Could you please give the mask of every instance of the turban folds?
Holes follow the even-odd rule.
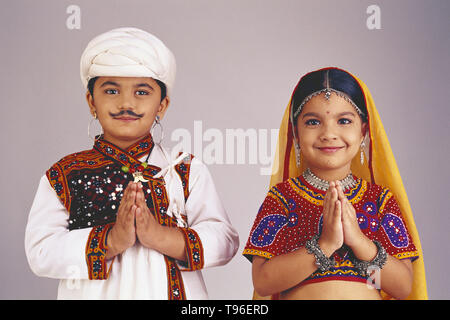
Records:
[[[149,33],[137,28],[125,27],[111,30],[96,37],[89,42],[81,57],[80,66],[80,74],[83,85],[86,89],[90,79],[98,76],[137,77],[150,77],[164,83],[167,88],[167,94],[170,95],[174,84],[176,71],[176,65],[174,56],[161,40]]]

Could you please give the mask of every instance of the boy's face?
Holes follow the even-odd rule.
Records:
[[[95,83],[93,91],[93,97],[88,91],[86,96],[92,116],[96,113],[99,121],[103,129],[105,139],[123,149],[125,149],[148,134],[157,114],[162,118],[170,102],[167,96],[161,102],[161,89],[154,79],[147,77],[99,77]]]

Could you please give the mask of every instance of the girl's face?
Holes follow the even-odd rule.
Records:
[[[103,129],[105,139],[123,149],[127,148],[148,134],[157,114],[162,118],[169,104],[169,98],[165,97],[161,102],[161,89],[154,79],[147,77],[99,77],[95,83],[93,91],[93,96],[88,92],[86,96],[90,109],[92,115],[97,114],[100,123]]]
[[[325,100],[324,93],[314,97],[304,105],[302,110],[297,119],[297,133],[300,144],[300,149],[307,166],[318,176],[329,181],[343,178],[350,173],[350,167],[353,157],[358,153],[365,134],[366,124],[363,124],[360,117],[352,105],[344,99],[332,93],[329,100]]]

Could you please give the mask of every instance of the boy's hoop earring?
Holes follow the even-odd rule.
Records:
[[[96,113],[94,110],[94,115],[91,119],[88,125],[88,137],[95,142],[97,140],[95,136],[93,138],[91,135],[91,127],[94,121],[99,119],[98,118]],[[101,130],[101,134],[103,134],[103,130]]]
[[[153,124],[150,132],[152,136],[153,139],[154,137],[154,131],[157,125],[158,126],[160,127],[160,138],[158,142],[154,142],[157,144],[161,144],[164,138],[164,134],[163,127],[160,120],[160,117],[157,115]]]

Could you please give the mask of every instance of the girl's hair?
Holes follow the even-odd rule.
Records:
[[[361,118],[363,122],[367,122],[367,109],[363,92],[359,84],[355,78],[344,70],[333,68],[327,68],[316,71],[307,74],[301,78],[293,94],[292,101],[293,110],[291,114],[296,114],[296,111],[305,98],[311,94],[327,87],[327,72],[328,74],[328,82],[329,88],[337,90],[345,94],[356,104],[363,114]],[[293,120],[293,123],[296,124],[299,113]]]
[[[161,90],[161,102],[166,96],[167,92],[166,85],[162,82],[160,80],[154,79],[157,83],[159,86]],[[93,97],[93,93],[94,87],[96,80],[100,77],[94,77],[89,80],[87,87],[92,97]]]

